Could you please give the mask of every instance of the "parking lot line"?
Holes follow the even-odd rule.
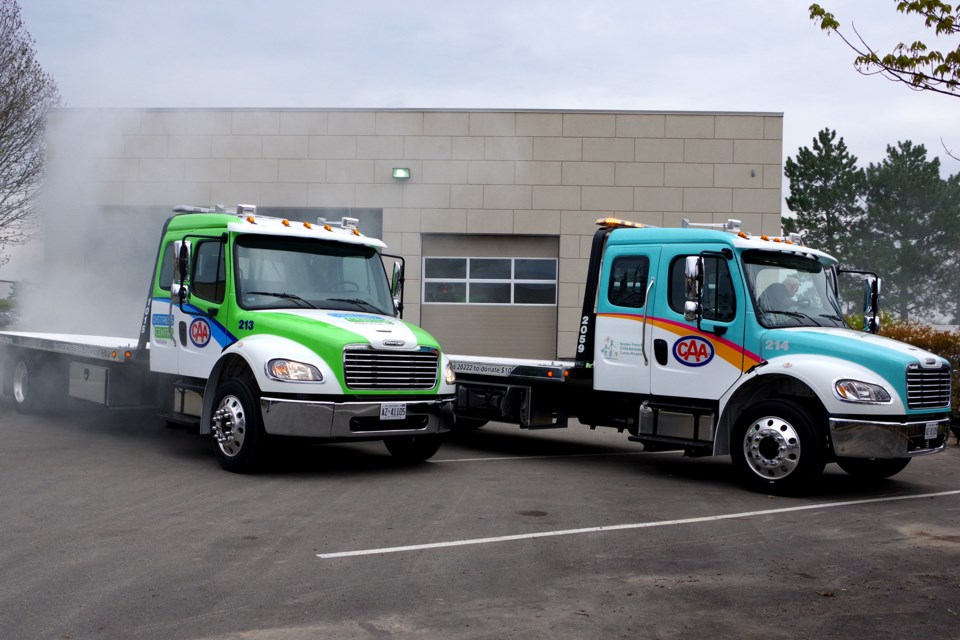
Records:
[[[468,462],[509,461],[566,458],[617,456],[653,455],[665,453],[677,453],[675,452],[654,452],[637,451],[633,452],[614,452],[583,454],[559,454],[551,455],[517,456],[481,457],[475,458],[431,459],[431,464],[437,463]]]
[[[565,536],[614,531],[692,524],[779,514],[785,513],[908,500],[925,499],[960,495],[960,490],[933,493],[822,503],[765,510],[651,522],[601,526],[564,530],[550,531],[430,543],[316,554],[319,559],[331,559],[360,556],[385,554],[515,541],[549,537]]]

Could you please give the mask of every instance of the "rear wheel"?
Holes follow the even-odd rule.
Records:
[[[846,473],[859,478],[878,480],[888,478],[902,471],[909,463],[912,458],[879,459],[838,457],[836,462]]]
[[[388,438],[383,441],[391,455],[399,461],[405,463],[419,463],[431,458],[439,449],[442,443],[442,437],[437,434],[425,434],[427,435],[401,436]]]
[[[214,453],[221,466],[226,470],[239,473],[247,473],[255,471],[261,467],[266,454],[267,436],[263,428],[257,394],[248,382],[240,379],[234,379],[221,383],[216,392],[211,428],[214,441]]]
[[[825,464],[825,444],[804,410],[793,402],[768,400],[748,408],[738,421],[734,429],[731,444],[731,453],[733,461],[745,483],[755,490],[773,493],[794,493],[805,487],[822,474]]]
[[[37,409],[38,404],[34,390],[32,386],[33,368],[26,360],[21,358],[17,360],[13,368],[12,381],[12,392],[15,408],[18,412],[26,414],[35,413]]]
[[[21,355],[14,360],[10,384],[15,409],[22,414],[55,413],[64,409],[64,404],[67,399],[67,383],[66,376],[56,365],[55,361],[43,362],[25,355]]]

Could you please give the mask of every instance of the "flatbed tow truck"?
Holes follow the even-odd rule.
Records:
[[[877,336],[880,280],[874,273],[840,270],[837,259],[801,243],[799,237],[754,237],[740,229],[739,221],[674,229],[655,228],[613,218],[603,218],[593,240],[574,360],[530,360],[450,354],[457,377],[457,427],[477,427],[490,420],[512,423],[526,429],[565,427],[574,418],[587,425],[616,428],[649,451],[681,451],[690,456],[730,455],[742,479],[752,488],[772,493],[803,490],[833,461],[850,474],[871,478],[885,478],[900,472],[913,458],[942,451],[947,441],[951,400],[951,369],[946,359],[906,344]],[[863,279],[865,330],[850,329],[841,307],[838,280],[846,272]]]
[[[382,440],[392,455],[408,461],[426,460],[436,452],[453,419],[454,373],[436,340],[422,329],[402,320],[403,260],[395,261],[392,280],[386,276],[382,241],[360,234],[356,218],[308,223],[257,215],[255,206],[239,205],[235,211],[179,206],[163,227],[138,337],[124,337],[15,331],[0,331],[0,368],[3,372],[3,389],[18,411],[29,413],[57,409],[71,397],[113,408],[150,408],[168,420],[212,436],[214,454],[224,469],[243,473],[260,468],[270,441],[281,436],[339,441]]]

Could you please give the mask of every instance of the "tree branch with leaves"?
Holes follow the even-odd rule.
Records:
[[[960,42],[955,49],[942,51],[928,47],[926,43],[918,40],[908,44],[902,41],[888,53],[882,55],[870,46],[854,25],[850,25],[856,38],[848,37],[840,30],[840,23],[836,17],[818,4],[812,4],[809,8],[811,20],[819,23],[821,30],[835,33],[852,49],[857,53],[854,63],[856,70],[865,75],[879,74],[890,80],[900,82],[917,91],[928,91],[960,98]],[[896,7],[897,11],[906,14],[915,14],[923,18],[925,26],[934,30],[936,36],[954,37],[960,35],[960,4],[955,8],[949,4],[935,0],[899,0]]]

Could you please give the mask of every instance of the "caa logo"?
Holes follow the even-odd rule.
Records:
[[[209,343],[211,336],[210,325],[203,318],[197,318],[190,324],[189,332],[191,341],[196,347],[201,348],[205,347]]]
[[[714,350],[712,344],[705,339],[698,336],[687,336],[679,339],[674,345],[673,350],[674,357],[682,364],[686,366],[697,367],[706,365],[711,361],[714,355]]]

